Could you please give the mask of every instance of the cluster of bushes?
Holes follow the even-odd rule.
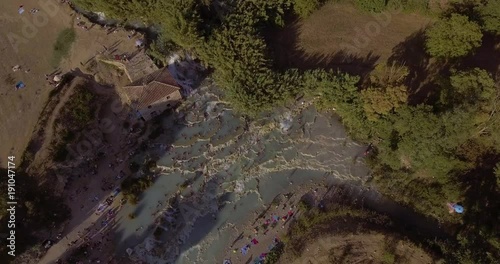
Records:
[[[273,264],[278,263],[279,260],[284,251],[284,246],[285,246],[283,242],[278,242],[271,250],[266,256],[265,261],[266,264]]]
[[[55,144],[52,146],[51,151],[53,160],[57,162],[61,162],[66,160],[68,154],[67,145],[71,143],[76,137],[76,133],[84,129],[87,124],[94,119],[94,113],[93,100],[95,99],[95,95],[86,87],[86,83],[76,86],[74,92],[70,97],[64,108],[60,114],[61,118],[59,119],[61,123],[64,123],[64,126],[59,126],[59,130],[57,134],[61,135]]]
[[[94,118],[94,108],[92,107],[92,103],[95,98],[95,96],[88,88],[86,83],[75,87],[74,94],[70,98],[65,108],[68,110],[67,115],[67,121],[69,121],[69,126],[79,129],[83,128],[87,124]]]
[[[139,200],[140,195],[153,184],[153,180],[151,176],[146,176],[138,178],[130,177],[126,178],[121,184],[121,188],[124,198],[132,204],[137,204]]]

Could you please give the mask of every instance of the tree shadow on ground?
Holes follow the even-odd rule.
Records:
[[[500,258],[498,249],[493,248],[489,240],[496,240],[497,245],[499,243],[498,239],[500,236],[500,211],[497,209],[500,208],[500,193],[494,171],[495,166],[500,159],[500,154],[488,153],[476,159],[477,164],[474,169],[460,176],[460,182],[464,195],[464,199],[460,204],[464,206],[463,223],[461,233],[468,241],[476,246],[483,254],[485,249],[489,249],[491,254],[496,254],[496,259]]]
[[[409,105],[415,105],[423,103],[428,104],[435,104],[439,98],[443,82],[445,77],[450,76],[450,69],[464,70],[476,67],[486,70],[494,75],[498,75],[500,71],[500,55],[499,38],[488,34],[484,35],[481,47],[475,50],[469,55],[463,58],[451,59],[446,60],[444,59],[431,58],[425,51],[425,28],[405,38],[405,40],[393,48],[392,54],[388,60],[389,64],[395,63],[408,67],[409,74],[404,82],[409,89]]]
[[[339,50],[332,54],[319,54],[317,53],[311,54],[298,45],[299,36],[301,28],[301,23],[297,17],[289,17],[284,28],[265,28],[264,35],[270,56],[273,60],[273,67],[278,70],[284,70],[292,68],[296,68],[302,71],[316,69],[320,68],[337,70],[354,75],[358,75],[363,79],[367,74],[373,70],[375,64],[380,56],[370,53],[366,56],[360,56],[345,50]]]
[[[405,84],[409,90],[409,96],[408,101],[410,105],[415,105],[423,103],[431,104],[439,98],[439,87],[435,83],[435,82],[441,73],[448,71],[447,62],[433,59],[425,52],[425,29],[421,29],[408,37],[402,42],[397,45],[393,48],[392,53],[388,60],[389,64],[403,65],[408,67],[409,73],[405,80]]]
[[[490,34],[484,34],[482,41],[482,45],[472,53],[461,60],[461,64],[456,67],[465,68],[472,68],[476,67],[484,69],[493,74],[493,77],[500,76],[500,37],[497,37]]]

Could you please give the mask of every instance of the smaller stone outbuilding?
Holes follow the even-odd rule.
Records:
[[[127,98],[128,103],[135,112],[146,121],[151,119],[166,110],[174,107],[181,102],[182,98],[181,93],[181,88],[170,73],[167,67],[165,67],[154,72],[139,79],[124,87],[123,90]]]

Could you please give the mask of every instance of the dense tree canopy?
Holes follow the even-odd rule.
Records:
[[[450,78],[450,83],[453,88],[453,94],[459,98],[453,99],[457,102],[470,103],[478,103],[490,100],[495,97],[495,82],[487,71],[477,68],[467,71],[462,71],[454,72]]]
[[[486,4],[478,7],[476,9],[479,13],[482,24],[482,28],[486,31],[490,32],[497,35],[500,35],[500,1],[496,0],[488,0]]]
[[[426,44],[427,52],[431,55],[437,57],[451,58],[460,57],[466,55],[481,45],[482,34],[479,25],[474,22],[472,22],[465,16],[456,14],[452,14],[450,18],[446,18],[439,21],[426,31],[426,38],[427,36]]]
[[[408,76],[409,72],[407,67],[399,66],[395,64],[390,65],[382,64],[378,64],[370,74],[370,87],[362,91],[361,94],[364,104],[363,106],[368,119],[374,121],[381,115],[385,115],[407,103],[408,97],[408,90],[404,83],[405,78]]]
[[[376,88],[372,87],[362,91],[362,97],[364,102],[364,109],[369,120],[377,119],[379,115],[385,115],[394,110],[407,103],[408,94],[406,86],[402,85],[397,86],[389,86],[385,88]]]

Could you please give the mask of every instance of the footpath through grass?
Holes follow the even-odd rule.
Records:
[[[67,57],[70,51],[72,44],[75,42],[76,38],[76,33],[74,29],[72,28],[69,28],[62,30],[58,35],[56,42],[53,47],[53,52],[52,57],[50,62],[51,66],[55,68],[58,67],[63,58]]]

